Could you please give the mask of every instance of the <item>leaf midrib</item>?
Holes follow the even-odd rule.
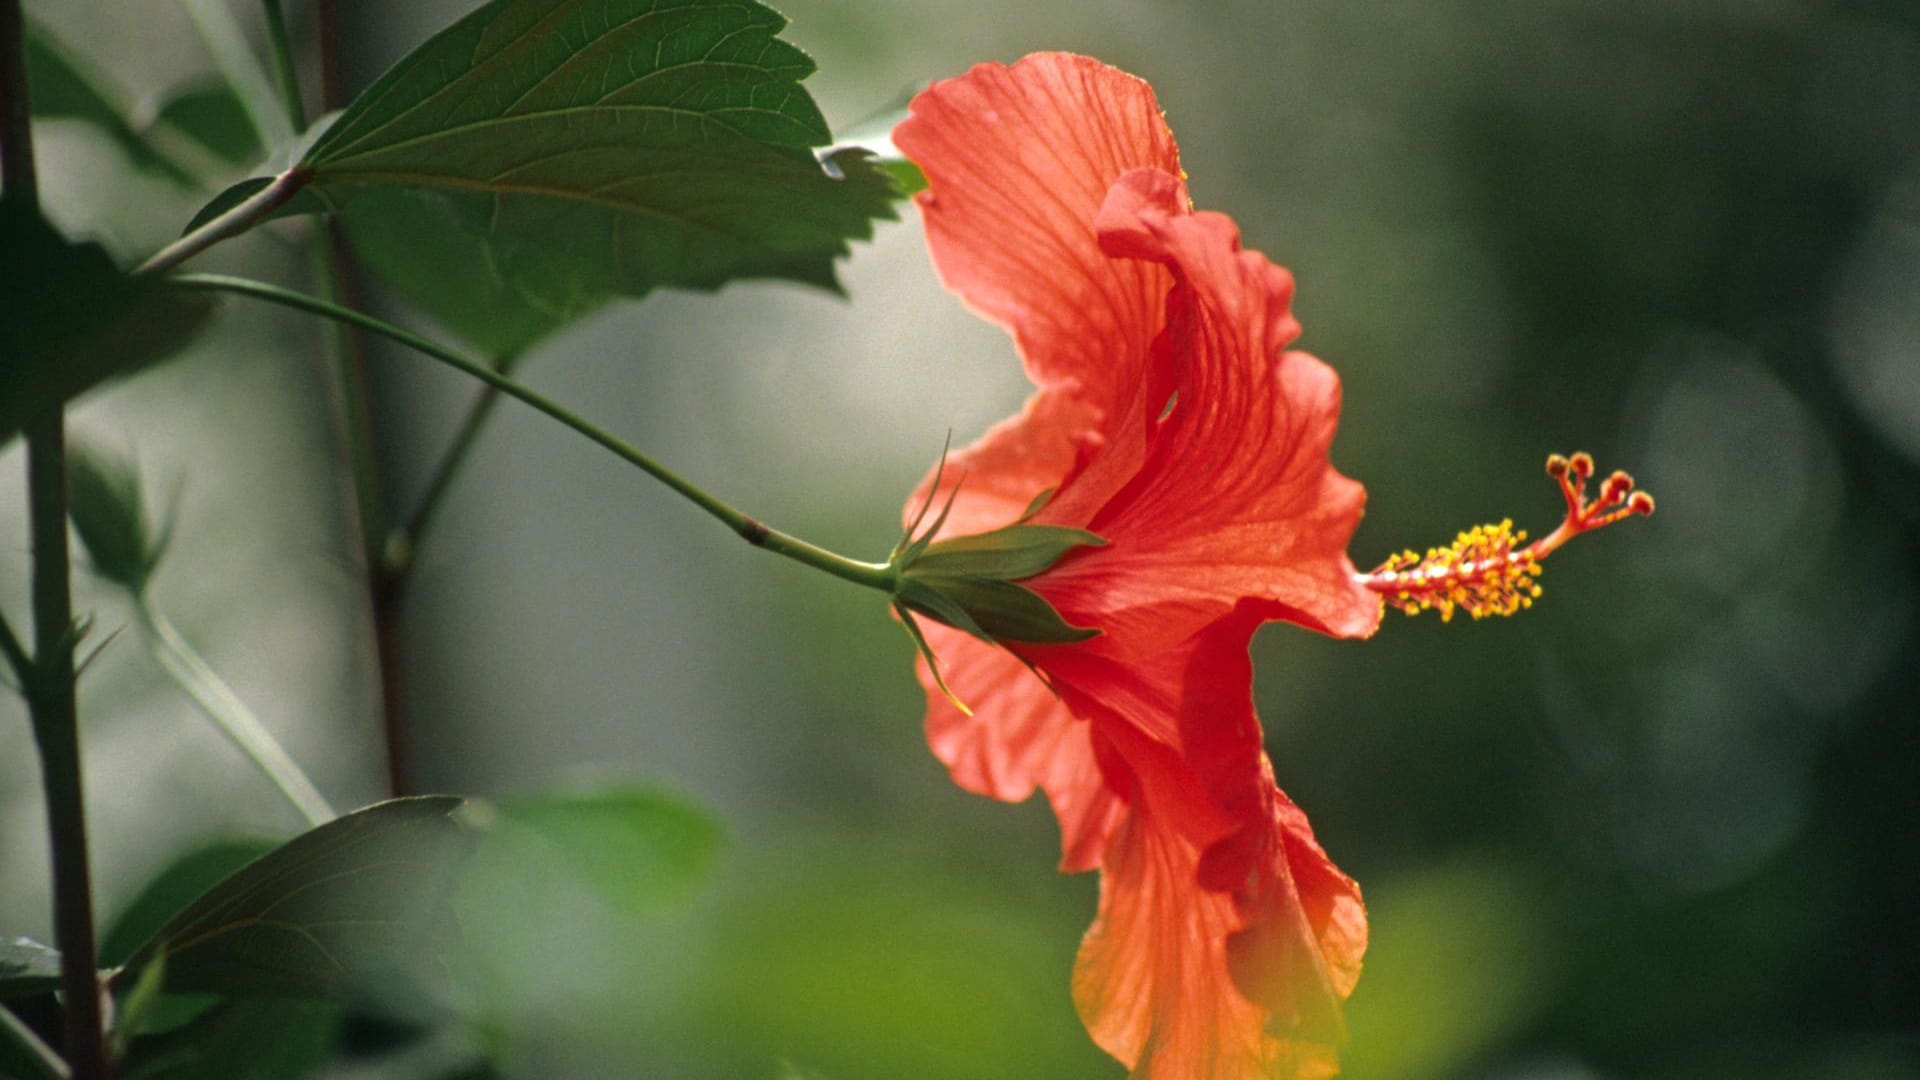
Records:
[[[594,195],[588,191],[523,184],[502,184],[439,174],[368,170],[329,175],[326,181],[337,184],[374,186],[397,185],[428,189],[443,188],[500,196],[519,196],[549,198],[598,206],[624,213],[630,213],[675,223],[689,229],[736,241],[761,250],[778,251],[759,238],[745,235],[673,213],[643,202],[618,200]]]

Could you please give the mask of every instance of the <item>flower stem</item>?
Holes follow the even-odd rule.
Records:
[[[224,680],[193,648],[173,623],[154,607],[145,593],[134,594],[134,613],[156,660],[227,737],[272,781],[310,826],[318,826],[334,819],[338,814],[305,773]]]
[[[25,423],[35,649],[29,676],[22,682],[40,758],[51,851],[55,934],[61,957],[65,1050],[76,1080],[106,1080],[111,1074],[104,1036],[102,997],[98,979],[76,698],[68,539],[64,407],[56,403]],[[19,0],[0,0],[0,197],[38,213],[38,199],[24,53],[24,21]]]
[[[169,280],[182,287],[242,295],[301,310],[358,327],[387,338],[475,378],[557,420],[650,475],[727,526],[750,543],[845,580],[890,593],[896,584],[896,573],[888,564],[855,561],[771,528],[727,504],[566,407],[518,383],[484,363],[374,317],[266,283],[224,275],[182,274]]]

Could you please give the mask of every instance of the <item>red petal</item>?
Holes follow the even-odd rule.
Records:
[[[1095,1042],[1131,1068],[1137,1080],[1300,1080],[1334,1076],[1338,1059],[1331,1045],[1276,1036],[1268,1031],[1269,1010],[1245,998],[1228,977],[1227,942],[1242,920],[1228,895],[1202,889],[1196,881],[1198,851],[1182,833],[1146,809],[1130,814],[1112,840],[1103,873],[1099,917],[1083,942],[1074,977],[1075,1002]]]
[[[964,536],[988,531],[1014,522],[1040,492],[1058,488],[1090,451],[1100,423],[1100,411],[1083,400],[1063,392],[1042,391],[1030,398],[1021,414],[997,424],[975,443],[950,455],[944,467],[929,471],[908,501],[902,517],[910,525],[930,498],[934,507],[927,517],[928,526],[950,496],[955,496],[940,536]],[[938,491],[931,490],[936,473],[942,478]]]
[[[972,717],[962,713],[939,689],[922,659],[918,671],[929,701],[925,725],[929,744],[961,788],[1009,802],[1024,801],[1037,786],[1045,790],[1061,825],[1062,872],[1080,872],[1098,865],[1122,808],[1119,798],[1107,787],[1091,747],[1088,724],[1074,717],[1060,699],[1011,652],[988,645],[960,631],[927,621],[921,625],[951,691],[973,711]]]
[[[1327,457],[1340,410],[1339,378],[1329,367],[1304,353],[1283,351],[1299,329],[1290,313],[1291,277],[1258,253],[1240,250],[1236,226],[1222,214],[1188,212],[1182,184],[1172,175],[1146,170],[1130,173],[1116,185],[1099,218],[1102,241],[1115,256],[1156,260],[1176,272],[1163,346],[1171,355],[1178,397],[1152,435],[1139,473],[1087,525],[1112,543],[1064,564],[1035,583],[1073,621],[1108,630],[1103,647],[1138,656],[1163,648],[1249,597],[1271,601],[1276,616],[1341,636],[1365,636],[1378,625],[1379,599],[1357,583],[1345,546],[1361,515],[1365,490],[1333,469]],[[1153,626],[1138,626],[1126,610],[1156,604],[1159,613]]]
[[[1160,322],[1169,276],[1153,263],[1110,260],[1100,249],[1093,222],[1113,183],[1132,168],[1179,170],[1177,150],[1146,82],[1090,58],[1062,53],[1032,54],[1011,67],[983,63],[959,77],[936,83],[912,100],[910,117],[895,128],[894,142],[925,173],[930,187],[917,197],[934,263],[945,283],[979,313],[1011,331],[1033,380],[1043,388],[1071,388],[1103,405],[1131,392]]]
[[[986,63],[922,92],[894,133],[895,142],[927,175],[930,187],[918,197],[930,252],[943,281],[977,312],[1012,332],[1030,377],[1041,389],[1023,413],[951,459],[940,497],[957,482],[962,486],[944,535],[962,535],[1010,523],[1040,491],[1061,487],[1121,418],[1141,411],[1140,398],[1158,378],[1147,377],[1171,279],[1166,270],[1149,262],[1112,259],[1102,251],[1093,223],[1111,185],[1129,170],[1146,167],[1179,170],[1177,151],[1147,83],[1086,57],[1051,52],[1029,56],[1011,67]],[[1140,433],[1129,428],[1124,448],[1108,447],[1106,469],[1130,473],[1137,464]],[[927,497],[925,480],[910,507]]]
[[[1118,762],[1107,769],[1130,798],[1127,822],[1110,842],[1104,869],[1101,912],[1076,974],[1076,999],[1095,1039],[1142,1075],[1290,1078],[1331,1074],[1343,1034],[1341,1002],[1354,986],[1367,935],[1358,888],[1336,869],[1314,840],[1304,815],[1275,787],[1253,707],[1248,643],[1255,628],[1273,612],[1251,602],[1171,651],[1125,665],[1082,648],[1054,650],[1043,659],[1072,708],[1092,718],[1096,737],[1112,747]]]

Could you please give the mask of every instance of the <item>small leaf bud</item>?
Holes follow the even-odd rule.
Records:
[[[97,576],[137,593],[144,590],[166,548],[166,535],[154,536],[146,516],[140,477],[132,462],[94,447],[75,445],[68,454],[69,516]]]

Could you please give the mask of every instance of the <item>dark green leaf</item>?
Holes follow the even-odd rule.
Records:
[[[263,999],[230,1002],[186,1026],[165,1036],[136,1040],[122,1080],[297,1080],[310,1076],[330,1055],[341,1020],[338,1007],[323,1003]]]
[[[15,938],[10,940],[0,940],[0,1001],[46,992],[57,987],[60,973],[60,954],[55,950],[26,938]]]
[[[508,355],[617,295],[640,296],[660,286],[711,288],[741,277],[779,277],[835,288],[834,260],[878,218],[891,217],[892,183],[857,150],[834,156],[831,176],[812,150],[829,142],[828,128],[799,82],[814,70],[810,58],[776,37],[786,20],[752,0],[495,0],[423,45],[356,100],[304,158],[317,193],[343,211],[349,234],[372,266],[418,305],[491,354]]]
[[[99,245],[69,243],[41,218],[10,201],[0,204],[0,326],[0,445],[12,437],[30,417],[59,404],[116,375],[127,373],[165,356],[192,339],[211,309],[208,299],[123,275]]]
[[[224,163],[235,167],[255,165],[263,159],[266,153],[244,105],[229,83],[223,79],[211,79],[192,83],[173,92],[158,111],[157,122],[188,138]]]
[[[654,790],[608,790],[576,793],[549,793],[502,804],[495,832],[506,843],[532,845],[605,900],[624,911],[641,915],[683,902],[703,882],[723,841],[720,827],[702,810],[679,798]]]
[[[193,902],[246,865],[276,849],[278,842],[262,838],[234,838],[217,840],[179,856],[154,876],[122,909],[108,925],[100,949],[102,966],[115,967],[125,964],[137,950]]]
[[[138,168],[162,174],[181,184],[194,185],[195,177],[156,150],[126,121],[125,95],[37,23],[28,24],[25,48],[31,106],[36,116],[70,118],[91,122],[109,136]]]
[[[438,795],[382,803],[314,829],[252,863],[207,892],[169,922],[138,951],[127,967],[134,971],[162,947],[167,952],[168,990],[243,995],[317,997],[381,1008],[406,1008],[405,999],[441,980],[451,925],[447,900],[455,871],[478,837],[461,812],[467,801]]]

